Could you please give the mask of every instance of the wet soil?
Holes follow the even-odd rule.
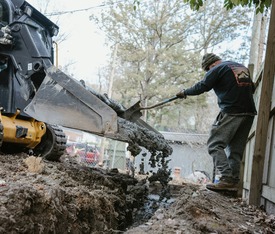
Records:
[[[251,206],[247,206],[245,202],[235,197],[220,194],[206,190],[204,185],[188,183],[184,180],[173,180],[169,182],[171,198],[159,200],[162,185],[157,181],[149,182],[147,176],[137,176],[133,177],[114,169],[109,171],[98,168],[91,168],[78,164],[76,158],[67,155],[63,155],[60,162],[50,162],[24,154],[12,155],[0,155],[0,233],[84,233],[275,233],[275,220],[273,216]]]

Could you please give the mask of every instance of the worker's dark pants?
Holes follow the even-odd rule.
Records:
[[[213,158],[214,167],[221,173],[221,180],[226,180],[226,181],[235,183],[239,182],[240,167],[242,158],[249,132],[253,123],[254,116],[246,115],[231,115],[224,113],[220,112],[215,121],[212,127],[208,141],[208,152]]]

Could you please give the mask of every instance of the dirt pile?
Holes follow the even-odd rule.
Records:
[[[0,188],[0,233],[111,233],[117,230],[123,230],[132,220],[133,209],[137,209],[142,205],[147,190],[142,183],[139,183],[136,179],[126,175],[111,171],[107,172],[102,170],[83,167],[76,163],[74,159],[67,156],[62,157],[62,162],[46,162],[40,163],[25,154],[19,155],[0,155],[0,179],[2,182]],[[38,173],[34,173],[34,169],[39,169]]]
[[[150,220],[139,226],[126,231],[127,234],[146,233],[163,233],[167,234],[171,233],[182,234],[188,233],[192,234],[201,233],[226,233],[230,234],[249,233],[269,233],[267,234],[275,233],[275,215],[268,215],[264,212],[252,206],[248,206],[240,199],[227,195],[227,196],[207,190],[204,185],[193,184],[184,182],[180,185],[171,185],[174,191],[172,192],[176,198],[173,204],[167,208],[160,207],[155,213]]]
[[[118,172],[117,170],[105,171],[101,169],[90,168],[79,165],[75,159],[67,155],[61,156],[62,162],[41,161],[24,154],[18,155],[0,155],[0,233],[44,233],[151,233],[275,233],[275,221],[274,216],[268,216],[263,212],[252,207],[247,206],[238,199],[223,196],[205,189],[203,185],[190,184],[183,181],[169,181],[172,199],[161,202],[157,199],[147,199],[159,195],[162,185],[157,182],[149,183],[145,176],[135,178]]]

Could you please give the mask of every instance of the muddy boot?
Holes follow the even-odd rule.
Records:
[[[236,183],[228,182],[224,180],[222,180],[217,183],[213,184],[208,184],[207,183],[206,188],[213,191],[230,191],[234,192],[238,190],[238,184]]]

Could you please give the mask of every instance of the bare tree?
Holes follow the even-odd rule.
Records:
[[[191,85],[201,78],[203,74],[200,65],[202,53],[216,48],[222,43],[230,41],[239,36],[241,29],[249,23],[247,12],[238,8],[228,12],[224,9],[219,1],[212,1],[197,12],[190,11],[189,6],[181,0],[151,0],[142,2],[134,11],[132,3],[120,3],[108,2],[112,7],[103,10],[101,16],[91,16],[91,20],[95,20],[108,37],[109,43],[118,45],[116,68],[114,79],[114,92],[125,106],[129,106],[140,100],[143,106],[151,105],[173,95],[181,89]],[[161,126],[166,129],[176,129],[189,128],[193,130],[201,129],[205,113],[208,113],[207,95],[202,95],[196,99],[198,111],[194,111],[194,99],[185,100],[184,105],[176,105],[172,102],[169,111],[167,107],[151,110],[144,114],[145,120],[155,126]],[[195,126],[189,119],[194,118]]]

